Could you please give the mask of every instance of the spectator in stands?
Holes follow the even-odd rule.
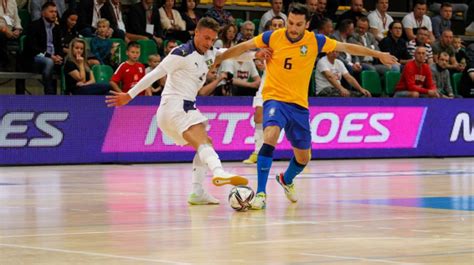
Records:
[[[206,80],[203,87],[200,91],[210,91],[208,95],[225,95],[226,91],[219,91],[215,89],[219,86],[217,85],[227,78],[227,74],[225,73],[220,73],[218,76],[217,71],[217,70],[218,69],[214,68],[209,70],[206,76]],[[221,88],[225,88],[223,87],[218,87]]]
[[[79,37],[79,33],[77,29],[78,13],[73,9],[69,9],[64,12],[64,13],[60,20],[60,25],[59,25],[61,33],[61,44],[63,51],[64,54],[68,54],[69,48],[69,46],[72,40]]]
[[[236,43],[237,27],[235,24],[231,23],[224,26],[219,34],[220,36],[218,40],[214,43],[214,47],[217,48],[229,48],[235,45]]]
[[[404,65],[411,59],[406,47],[407,47],[406,41],[402,37],[403,30],[403,26],[401,22],[396,20],[389,25],[389,32],[387,36],[379,43],[379,47],[382,52],[388,52],[399,59],[399,65],[393,65],[391,70],[396,71],[400,71],[400,66],[401,65]]]
[[[457,62],[458,62],[463,65],[466,66],[468,60],[469,60],[466,52],[462,44],[462,39],[458,36],[454,36],[453,39],[453,46],[455,50],[455,55]]]
[[[106,0],[103,7],[100,10],[100,18],[106,19],[110,22],[110,27],[112,30],[112,38],[119,38],[125,40],[126,42],[130,41],[126,38],[126,31],[122,16],[121,5],[120,0]]]
[[[433,58],[433,50],[431,45],[427,43],[429,38],[429,32],[427,28],[426,27],[422,27],[420,28],[419,28],[416,34],[416,38],[413,40],[409,41],[407,45],[407,49],[411,59],[414,59],[414,56],[416,47],[421,46],[426,48],[426,62],[430,65],[434,63]]]
[[[77,38],[71,41],[69,51],[65,61],[64,69],[66,89],[66,94],[81,95],[103,95],[107,94],[110,88],[108,84],[101,84],[95,83],[95,78],[87,62],[86,44],[84,40]]]
[[[253,22],[249,20],[246,21],[241,24],[240,28],[240,32],[239,32],[236,37],[236,41],[237,43],[244,42],[253,38],[254,36],[255,30],[255,26]]]
[[[464,69],[464,65],[458,63],[456,59],[455,53],[456,53],[454,48],[452,44],[453,40],[453,32],[450,30],[445,30],[442,34],[440,39],[436,41],[433,45],[433,57],[435,62],[437,62],[438,56],[441,52],[445,52],[450,56],[449,61],[447,68],[455,72],[462,72]]]
[[[316,13],[318,5],[318,0],[306,0],[306,5],[310,14],[309,25],[309,26],[307,29],[307,30],[312,31],[316,29],[317,27],[318,21],[319,19],[317,15],[316,17]]]
[[[166,57],[174,48],[178,46],[178,41],[174,39],[170,39],[165,41],[165,44],[163,52],[164,52],[164,57]]]
[[[127,31],[127,35],[131,40],[146,39],[150,39],[154,40],[158,48],[162,47],[163,41],[163,31],[161,27],[160,17],[159,12],[157,8],[153,6],[153,0],[140,0],[142,1],[131,6],[127,16],[127,22],[126,27]]]
[[[219,24],[221,28],[225,25],[230,23],[234,23],[234,19],[229,11],[225,10],[224,9],[225,4],[225,0],[213,0],[213,7],[212,7],[205,12],[204,16],[206,17],[210,17],[217,21]]]
[[[389,6],[389,0],[376,0],[376,9],[369,14],[368,17],[370,27],[370,31],[375,37],[377,41],[381,41],[385,37],[387,36],[389,29],[389,25],[393,22],[393,18],[387,13]]]
[[[345,43],[348,42],[349,37],[351,37],[354,32],[354,25],[353,21],[349,19],[344,19],[337,25],[337,29],[332,36],[335,40]],[[357,56],[353,56],[348,53],[338,53],[338,59],[342,61],[350,73],[351,75],[360,73],[363,70],[361,65]]]
[[[451,4],[447,2],[446,2],[441,5],[441,7],[439,15],[432,17],[431,19],[433,31],[433,35],[434,35],[437,40],[441,35],[443,31],[448,29],[451,30],[451,21],[453,9]]]
[[[64,0],[30,0],[29,3],[28,8],[28,12],[29,12],[31,17],[31,21],[34,21],[40,19],[42,15],[42,6],[47,2],[52,2],[56,4],[57,12],[57,16],[58,18],[62,17],[62,16],[66,9],[66,5]]]
[[[186,29],[186,22],[182,18],[178,10],[174,9],[175,0],[164,0],[163,6],[159,8],[159,11],[161,26],[165,33],[165,38],[168,39],[173,38],[178,39],[183,42],[189,41],[189,35]]]
[[[39,19],[32,22],[27,33],[25,42],[24,57],[26,61],[24,65],[27,66],[34,65],[35,69],[40,70],[43,78],[44,92],[46,94],[57,94],[56,83],[52,78],[55,66],[59,66],[63,64],[63,53],[61,45],[61,35],[60,28],[56,25],[57,17],[57,13],[56,4],[53,2],[46,2],[42,7],[42,17]]]
[[[232,95],[235,96],[255,96],[259,86],[261,80],[255,65],[253,61],[240,62],[233,60],[226,60],[223,61],[219,70],[220,73],[226,73],[226,79],[231,79],[228,77],[232,76],[232,88],[233,86]],[[223,85],[226,83],[222,82],[218,85]]]
[[[338,24],[347,19],[349,19],[353,22],[354,26],[355,24],[359,18],[364,17],[366,16],[362,13],[364,9],[364,5],[363,0],[351,0],[351,5],[350,10],[347,11],[340,15],[338,20]]]
[[[467,18],[468,7],[467,3],[473,2],[470,0],[430,0],[427,2],[432,4],[429,7],[430,11],[431,11],[436,14],[439,13],[443,3],[450,3],[452,7],[452,10],[453,14],[461,13],[464,20]]]
[[[21,24],[21,20],[18,14],[18,9],[17,4],[15,0],[3,0],[0,10],[0,68],[5,68],[9,65],[9,61],[7,47],[7,42],[14,40],[18,40],[23,30]]]
[[[470,61],[464,71],[462,77],[460,87],[460,91],[459,91],[462,97],[467,98],[474,98],[474,61]]]
[[[447,67],[449,59],[449,55],[445,52],[440,52],[437,63],[431,65],[431,68],[433,80],[441,97],[446,98],[454,98],[453,90],[451,85],[449,69],[448,71]]]
[[[474,35],[474,1],[471,1],[469,4],[468,10],[466,16],[466,23],[465,34],[468,35]]]
[[[408,14],[404,17],[402,21],[404,28],[406,36],[409,41],[415,39],[416,37],[417,30],[422,27],[426,27],[430,33],[430,37],[428,43],[432,43],[434,40],[433,30],[432,27],[431,20],[426,14],[427,9],[427,5],[425,0],[417,0],[414,6],[413,11]]]
[[[113,43],[110,39],[110,22],[106,19],[102,18],[97,21],[97,27],[96,36],[90,40],[91,57],[87,58],[90,65],[105,64],[112,66],[111,58],[114,51],[112,48]]]
[[[357,26],[354,34],[350,37],[348,42],[356,44],[375,50],[380,51],[378,43],[373,34],[369,32],[369,22],[366,17],[362,17],[356,22]],[[358,56],[358,61],[361,63],[363,70],[367,70],[376,71],[382,76],[384,76],[385,72],[390,69],[376,60],[372,57],[368,56]]]
[[[104,7],[107,1],[108,0],[81,0],[79,4],[79,31],[82,36],[87,37],[93,37],[96,31],[97,21],[101,18],[101,14],[107,9]],[[112,34],[112,29],[109,33]]]
[[[261,18],[260,21],[259,26],[258,33],[262,33],[267,22],[271,20],[272,17],[278,16],[284,19],[286,25],[287,17],[282,11],[283,5],[283,1],[281,0],[272,0],[270,1],[271,5],[271,9],[264,13]]]
[[[416,48],[415,53],[415,59],[408,62],[403,69],[400,81],[396,86],[396,91],[393,97],[410,97],[414,98],[423,97],[439,98],[440,96],[433,81],[431,70],[428,64],[425,63],[426,59],[426,48],[421,46]]]
[[[120,65],[113,75],[109,83],[113,90],[120,92],[127,92],[137,83],[145,76],[145,66],[138,61],[140,54],[140,45],[136,42],[131,41],[127,46],[127,50],[126,54],[128,59]],[[139,95],[145,95],[150,96],[152,95],[151,88],[149,88],[143,92]],[[121,86],[118,85],[121,84]]]
[[[355,78],[350,75],[343,63],[343,62],[337,59],[339,53],[334,51],[326,54],[327,55],[318,60],[316,70],[316,96],[327,97],[364,97],[362,96],[370,97],[371,95],[369,91],[361,87]],[[352,87],[354,87],[357,91],[347,89],[342,86],[341,81],[343,77]]]
[[[161,60],[161,56],[158,54],[153,54],[148,56],[148,61],[147,59],[148,66],[145,70],[145,74],[149,73],[153,70],[160,64]],[[151,87],[151,91],[153,96],[160,96],[163,90],[165,84],[164,84],[161,80],[161,79],[154,82]]]
[[[330,18],[324,17],[323,19],[319,21],[319,24],[317,28],[318,33],[329,37],[330,36],[335,33],[334,32],[333,22]]]
[[[199,5],[199,0],[182,0],[181,3],[180,9],[181,15],[186,24],[186,29],[190,35],[190,36],[194,36],[194,31],[199,20],[201,16],[201,12],[200,14],[196,9],[197,5]]]
[[[327,4],[327,0],[318,0],[317,2],[316,9],[312,15],[310,20],[310,24],[309,25],[308,30],[313,31],[318,29],[321,24],[321,21],[325,19],[326,9]]]

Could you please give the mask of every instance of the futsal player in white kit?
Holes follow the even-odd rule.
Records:
[[[130,90],[126,93],[111,91],[112,95],[106,97],[106,102],[108,107],[125,105],[154,82],[167,75],[167,80],[161,98],[161,102],[156,115],[159,128],[178,145],[191,145],[196,151],[193,161],[193,174],[192,179],[193,189],[188,198],[188,204],[218,204],[220,201],[204,190],[202,183],[208,168],[213,174],[212,182],[218,186],[227,184],[236,185],[246,185],[249,181],[244,177],[224,171],[220,160],[212,145],[205,128],[208,119],[195,107],[196,95],[208,95],[207,87],[202,88],[208,71],[217,57],[224,52],[212,48],[219,30],[219,24],[211,18],[206,17],[199,21],[195,31],[195,35],[192,40],[173,49],[157,67],[143,78]],[[255,53],[247,53],[237,59],[245,61],[254,59]],[[263,57],[269,57],[269,51],[264,50],[258,53]]]

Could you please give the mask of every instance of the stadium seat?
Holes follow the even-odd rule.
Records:
[[[260,24],[260,19],[258,18],[254,19],[252,21],[255,26],[255,30],[256,28],[255,32],[258,33],[258,29]]]
[[[64,65],[61,66],[60,77],[60,81],[61,95],[69,95],[70,93],[70,91],[67,91],[65,78]]]
[[[372,95],[373,96],[381,96],[382,94],[382,90],[381,83],[379,75],[376,71],[363,71],[361,74],[361,86],[369,91]]]
[[[117,38],[111,38],[110,40],[114,43],[119,43],[119,54],[120,58],[119,62],[121,63],[127,60],[126,49],[127,49],[127,45],[123,39]]]
[[[239,30],[241,25],[244,21],[244,20],[240,18],[236,18],[235,20],[235,24],[238,28]]]
[[[316,96],[316,79],[315,81],[316,75],[316,69],[313,69],[312,72],[310,80],[309,87],[308,96],[312,97]]]
[[[147,64],[148,58],[148,56],[153,54],[157,54],[157,47],[156,43],[152,40],[139,40],[137,41],[140,45],[140,54],[139,61],[143,64]]]
[[[96,83],[108,84],[114,72],[111,66],[107,65],[94,65],[92,68],[92,72],[93,72]]]
[[[393,96],[394,92],[395,92],[395,88],[400,79],[401,75],[400,72],[396,71],[389,71],[385,72],[385,95],[389,96]]]
[[[461,84],[462,73],[454,73],[452,76],[452,85],[453,91],[455,95],[459,95],[460,84]]]
[[[23,29],[23,33],[21,34],[26,34],[30,23],[31,21],[31,17],[27,9],[18,9],[18,14],[21,21],[21,25]]]

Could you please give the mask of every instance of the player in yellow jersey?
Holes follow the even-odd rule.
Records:
[[[267,31],[252,39],[232,47],[224,53],[222,59],[234,57],[250,49],[261,48],[271,48],[274,52],[267,62],[266,76],[262,93],[264,102],[263,111],[264,143],[259,152],[257,161],[258,179],[257,195],[252,205],[252,209],[264,209],[266,205],[266,185],[273,158],[273,154],[281,129],[285,129],[286,136],[293,148],[294,155],[286,171],[277,175],[276,180],[283,188],[288,199],[292,202],[296,202],[297,198],[293,180],[304,168],[310,159],[311,135],[309,124],[308,95],[308,89],[312,70],[316,60],[318,53],[336,51],[345,52],[359,56],[370,56],[378,58],[382,63],[389,65],[397,63],[397,59],[388,53],[384,53],[357,45],[338,42],[322,35],[307,31],[310,16],[307,6],[297,3],[290,7],[286,28],[273,31]]]

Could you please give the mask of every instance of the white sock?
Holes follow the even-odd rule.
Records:
[[[198,147],[197,153],[199,156],[200,160],[206,164],[209,169],[210,169],[214,176],[222,175],[224,172],[222,165],[217,153],[215,151],[211,145],[207,144],[203,144]]]
[[[261,123],[256,123],[255,126],[254,138],[255,140],[255,152],[258,154],[259,151],[262,146],[264,141],[263,136],[263,124]]]
[[[196,153],[193,160],[193,165],[192,184],[193,192],[197,195],[201,195],[203,192],[203,188],[202,184],[206,174],[207,168],[207,167],[200,159],[199,155]]]

